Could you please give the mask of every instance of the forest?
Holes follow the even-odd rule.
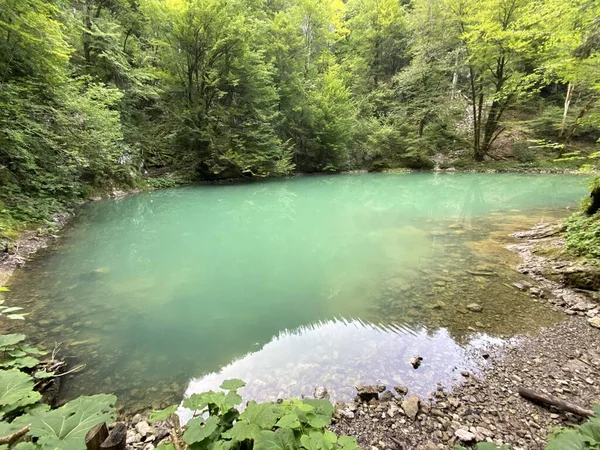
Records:
[[[106,189],[172,185],[200,180],[277,177],[297,172],[377,171],[400,167],[419,169],[511,159],[526,164],[542,154],[551,160],[577,158],[593,163],[595,143],[600,136],[600,3],[592,0],[256,0],[0,0],[0,233],[6,236],[23,224],[41,222],[74,201]]]

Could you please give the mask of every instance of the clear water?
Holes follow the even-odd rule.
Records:
[[[555,323],[559,317],[509,284],[522,278],[512,268],[518,261],[504,247],[509,233],[565,214],[585,192],[585,180],[571,175],[417,174],[370,174],[305,177],[240,185],[200,186],[152,192],[84,206],[57,244],[15,276],[6,303],[26,307],[32,313],[20,328],[48,346],[57,341],[72,363],[86,363],[86,369],[65,384],[64,398],[92,392],[116,392],[130,410],[180,401],[182,393],[215,388],[223,378],[240,377],[249,383],[243,394],[248,398],[266,399],[311,393],[316,386],[325,385],[335,399],[347,400],[353,396],[353,384],[378,382],[406,386],[421,395],[453,380],[464,369],[476,370],[481,362],[468,356],[473,348]],[[484,307],[481,313],[468,312],[464,306],[475,301]],[[425,359],[418,371],[408,364],[416,354]]]

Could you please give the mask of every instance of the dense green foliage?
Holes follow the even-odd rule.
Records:
[[[151,183],[155,187],[202,179],[281,176],[296,171],[378,170],[396,167],[429,168],[455,160],[515,157],[519,163],[530,163],[538,152],[551,161],[571,146],[592,145],[600,136],[598,105],[600,94],[600,7],[595,0],[309,0],[59,0],[0,0],[0,234],[7,235],[23,222],[41,222],[74,200],[117,187],[145,186],[144,176],[172,174]],[[564,145],[539,149],[526,139],[543,139]]]
[[[243,402],[236,390],[246,385],[242,380],[232,379],[223,381],[221,387],[225,392],[217,392],[211,391],[199,394],[195,394],[184,400],[183,406],[194,411],[194,417],[187,424],[182,436],[184,442],[194,449],[221,450],[237,449],[242,450],[293,450],[297,449],[312,450],[360,450],[354,437],[338,436],[325,428],[332,420],[334,409],[329,400],[311,399],[290,399],[278,403],[268,402],[259,404],[253,401],[247,403],[242,413],[235,407]],[[151,414],[151,420],[164,420],[175,412],[176,406]],[[172,446],[164,445],[164,450],[172,449]]]

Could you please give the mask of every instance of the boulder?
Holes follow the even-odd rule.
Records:
[[[144,437],[150,434],[153,434],[153,430],[151,426],[145,421],[138,422],[135,426],[136,431],[143,437]]]
[[[366,386],[356,386],[357,394],[357,401],[368,402],[372,400],[378,400],[380,393],[385,391],[385,386],[381,385],[370,385]]]
[[[591,318],[588,319],[588,323],[592,326],[600,329],[600,317],[598,316]]]
[[[420,399],[418,395],[412,395],[403,400],[401,405],[404,412],[407,417],[414,421],[420,409]]]
[[[393,393],[388,390],[387,390],[381,394],[380,398],[379,398],[381,402],[388,402],[394,399]]]

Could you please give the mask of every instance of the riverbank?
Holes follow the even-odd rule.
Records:
[[[564,239],[557,224],[546,224],[513,236],[521,241],[508,247],[524,258],[517,270],[532,277],[532,283],[516,283],[514,288],[529,292],[532,302],[544,302],[552,309],[563,312],[569,317],[557,325],[540,331],[537,336],[522,338],[515,345],[480,351],[474,358],[485,358],[491,363],[480,376],[464,373],[464,382],[449,392],[438,390],[429,400],[386,394],[376,401],[351,403],[340,407],[337,421],[332,428],[335,432],[355,435],[364,448],[375,450],[404,448],[428,450],[450,448],[458,444],[468,446],[484,440],[499,445],[507,444],[513,449],[543,449],[548,435],[557,427],[568,427],[581,422],[582,418],[572,414],[535,405],[519,396],[518,387],[524,387],[550,394],[588,408],[600,402],[600,308],[592,291],[586,291],[566,285],[569,279],[551,280],[546,277],[548,273],[598,273],[597,268],[571,260],[551,258],[537,253],[543,249],[564,245]]]

